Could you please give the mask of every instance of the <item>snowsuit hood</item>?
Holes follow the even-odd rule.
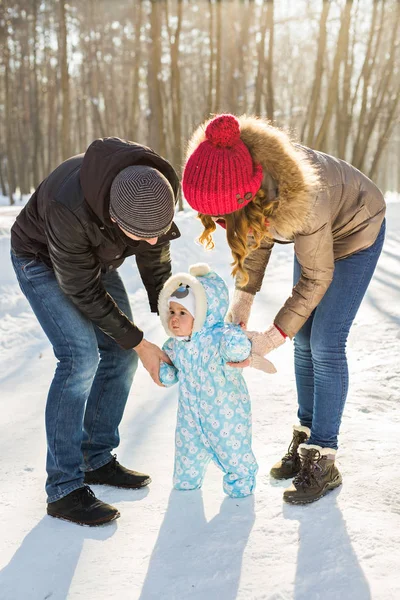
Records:
[[[203,329],[211,328],[218,324],[223,324],[228,309],[229,299],[228,289],[223,279],[213,271],[212,271],[208,264],[201,263],[191,266],[188,273],[178,273],[170,277],[166,282],[159,296],[159,314],[164,328],[167,334],[172,337],[176,337],[173,332],[168,326],[169,310],[168,299],[175,290],[182,285],[189,285],[194,293],[196,301],[196,312],[194,319],[193,334],[199,332]]]

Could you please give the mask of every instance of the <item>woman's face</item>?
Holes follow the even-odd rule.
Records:
[[[226,229],[226,222],[224,217],[222,216],[211,216],[211,219],[217,224]]]
[[[193,316],[189,313],[187,309],[180,304],[176,302],[171,301],[169,304],[169,316],[168,325],[170,330],[173,331],[174,335],[181,337],[184,336],[190,336],[192,332],[194,320]]]

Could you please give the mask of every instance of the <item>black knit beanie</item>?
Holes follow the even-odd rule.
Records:
[[[171,225],[174,214],[175,202],[173,190],[169,182],[164,175],[153,167],[138,165],[125,168],[115,177],[112,183],[110,193],[110,215],[122,229],[139,237],[146,238],[158,237],[167,232]]]

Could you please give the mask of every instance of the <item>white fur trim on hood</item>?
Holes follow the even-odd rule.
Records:
[[[173,332],[168,326],[169,314],[169,299],[172,293],[181,285],[189,285],[194,294],[196,301],[196,313],[194,317],[193,333],[200,331],[204,324],[207,313],[207,298],[205,290],[194,274],[198,276],[205,275],[212,270],[208,265],[201,263],[189,268],[189,273],[178,273],[170,277],[166,282],[159,296],[158,305],[158,310],[162,324],[167,334],[172,337],[176,337]]]

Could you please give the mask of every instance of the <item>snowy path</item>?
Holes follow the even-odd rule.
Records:
[[[349,341],[351,388],[342,426],[340,463],[345,485],[314,505],[295,507],[283,505],[281,493],[286,484],[270,481],[268,470],[287,448],[296,411],[292,347],[289,342],[273,354],[278,374],[270,377],[248,369],[246,374],[253,401],[254,447],[260,466],[256,496],[238,501],[227,499],[222,492],[222,474],[210,466],[202,492],[171,492],[176,389],[162,390],[153,385],[144,369],[139,369],[122,424],[118,458],[122,463],[150,473],[154,481],[148,489],[136,492],[93,487],[101,498],[118,506],[122,517],[112,525],[92,530],[45,517],[45,465],[44,404],[55,361],[48,343],[17,286],[8,258],[9,228],[18,209],[0,206],[0,408],[0,600],[95,600],[263,600],[391,600],[400,598],[400,507],[398,466],[400,421],[400,202],[388,206],[388,231],[386,245],[372,286],[358,316]],[[267,326],[291,289],[292,247],[276,247],[249,326]],[[201,229],[189,211],[177,216],[184,237],[172,245],[175,270],[186,270],[189,263],[205,260],[228,279],[230,257],[220,231],[215,252],[206,254],[192,241]],[[165,337],[157,318],[147,312],[147,303],[136,272],[129,262],[122,269],[137,320],[152,341],[162,344]]]

